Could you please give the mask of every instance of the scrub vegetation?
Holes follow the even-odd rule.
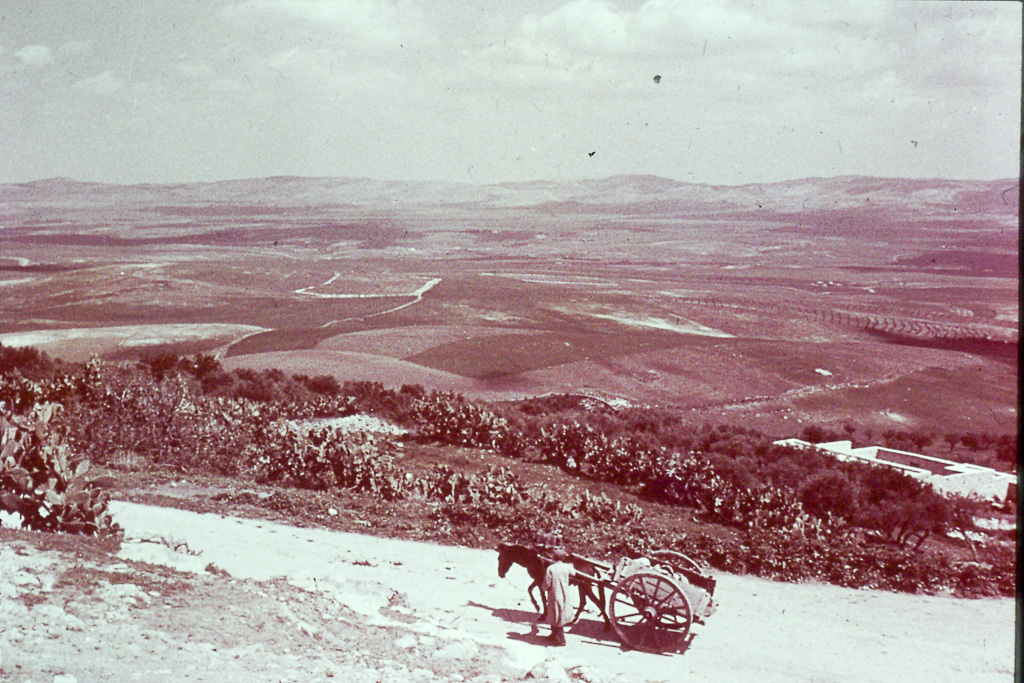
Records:
[[[6,423],[3,471],[4,509],[25,510],[12,496],[30,490],[23,483],[26,457],[11,459],[14,427],[36,420],[36,433],[60,432],[70,473],[42,492],[42,505],[58,510],[56,496],[86,500],[96,516],[67,531],[103,532],[103,496],[74,493],[94,489],[83,479],[86,458],[117,477],[170,472],[265,487],[271,494],[257,500],[273,506],[286,502],[294,516],[308,516],[319,492],[342,495],[355,504],[372,506],[378,524],[408,517],[439,539],[481,544],[500,539],[533,540],[538,534],[558,529],[578,552],[641,554],[656,548],[675,548],[721,569],[792,581],[817,580],[843,585],[915,592],[953,591],[967,596],[1013,595],[1015,568],[1013,537],[974,530],[975,515],[992,512],[979,502],[942,497],[925,485],[890,470],[837,461],[820,454],[772,445],[772,437],[748,427],[688,423],[670,408],[613,407],[579,396],[559,395],[497,403],[406,385],[396,390],[374,382],[339,382],[330,376],[289,375],[280,371],[225,370],[213,356],[180,357],[162,352],[131,363],[55,361],[37,350],[0,347],[1,391]],[[1014,436],[1003,434],[938,435],[895,431],[882,436],[888,444],[967,450],[997,461],[1015,453]],[[346,431],[316,420],[368,413],[406,428],[405,436]],[[860,435],[851,424],[840,435],[812,425],[803,434],[812,440]]]

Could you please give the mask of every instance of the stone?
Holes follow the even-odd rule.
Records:
[[[52,623],[62,621],[66,615],[65,611],[56,605],[48,604],[44,604],[36,607],[32,610],[33,614],[39,617],[46,623]]]
[[[18,571],[11,577],[10,581],[14,584],[20,586],[39,586],[41,581],[34,575],[24,571]]]
[[[593,666],[585,665],[580,665],[570,668],[569,672],[573,680],[577,680],[586,683],[610,683],[618,679],[614,677],[610,677]]]
[[[524,676],[524,680],[529,680],[550,683],[570,683],[571,680],[565,668],[559,665],[553,660],[549,659],[541,662],[536,665]]]
[[[418,640],[416,636],[411,634],[408,634],[395,640],[395,645],[400,648],[406,649],[410,649],[416,646]]]
[[[478,648],[476,644],[468,640],[466,641],[453,641],[432,653],[432,657],[438,659],[468,659],[478,654]]]

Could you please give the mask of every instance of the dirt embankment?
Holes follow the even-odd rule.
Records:
[[[339,680],[354,682],[498,681],[519,676],[502,663],[502,651],[447,639],[419,628],[398,593],[384,611],[393,623],[375,625],[327,594],[302,590],[281,579],[264,581],[238,580],[218,571],[183,572],[161,566],[121,559],[111,547],[78,539],[56,539],[43,535],[0,530],[0,680],[15,682],[169,681],[258,682]]]
[[[525,592],[529,577],[516,567],[504,580],[497,578],[494,552],[308,528],[117,502],[112,509],[127,533],[119,545],[0,529],[0,671],[5,681],[37,681],[424,681],[579,680],[592,681],[929,681],[933,683],[1013,680],[1014,608],[1013,600],[969,600],[852,590],[826,585],[792,585],[739,576],[718,575],[719,610],[694,635],[684,653],[660,656],[626,650],[590,611],[569,632],[568,648],[547,648]]]

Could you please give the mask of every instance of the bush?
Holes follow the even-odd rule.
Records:
[[[118,366],[94,361],[80,367],[47,368],[42,356],[27,352],[12,355],[0,347],[0,360],[9,359],[18,369],[0,372],[0,399],[34,430],[36,404],[60,401],[71,453],[103,462],[124,453],[183,471],[237,472],[241,466],[253,468],[259,481],[316,489],[347,488],[386,502],[421,496],[443,525],[459,525],[464,538],[479,540],[479,526],[532,540],[538,531],[562,530],[580,552],[644,552],[658,548],[675,548],[720,568],[788,580],[819,579],[843,585],[914,591],[955,590],[968,594],[1013,594],[1014,555],[995,544],[970,543],[975,563],[956,563],[929,548],[914,552],[927,537],[948,528],[970,529],[971,508],[944,500],[915,480],[882,468],[839,462],[818,453],[778,447],[755,431],[734,426],[684,426],[677,414],[663,409],[635,408],[619,411],[600,406],[588,413],[578,398],[535,401],[531,408],[498,408],[453,394],[429,393],[416,385],[393,391],[373,382],[346,383],[337,393],[330,377],[285,376],[281,371],[225,371],[211,357]],[[473,476],[440,466],[418,479],[399,466],[393,441],[320,429],[304,432],[284,427],[290,422],[357,413],[371,411],[414,427],[422,439],[492,450],[516,458],[536,456],[582,478],[612,482],[659,502],[696,509],[705,520],[724,524],[713,538],[648,528],[640,508],[602,494],[563,495],[543,485],[525,486],[511,470],[495,466]],[[23,499],[38,490],[44,498],[32,523],[92,531],[85,520],[64,514],[62,504],[86,502],[79,489],[90,489],[86,511],[105,500],[78,461],[68,462],[65,476],[33,480],[26,465],[13,465],[4,450],[4,504],[33,513]],[[979,448],[1017,448],[1012,436],[973,435]],[[5,435],[4,449],[44,448],[8,441],[31,438],[31,428]],[[286,491],[275,493],[273,500],[302,500]],[[913,434],[893,432],[887,438],[907,442]],[[29,378],[29,368],[47,370]],[[851,530],[851,521],[871,531]]]
[[[492,449],[510,455],[515,455],[520,448],[507,419],[454,393],[434,392],[429,395],[415,400],[410,409],[410,417],[418,427],[418,435],[423,439],[448,444]]]
[[[182,363],[177,354],[169,352],[157,352],[144,355],[140,363],[143,367],[147,368],[152,375],[157,381],[162,381],[166,376],[177,374],[179,367]],[[189,363],[185,361],[186,367]]]
[[[334,377],[326,375],[318,375],[308,380],[305,384],[313,392],[329,396],[334,396],[341,392],[341,386],[338,381]]]
[[[393,445],[391,441],[368,435],[342,433],[332,429],[313,430],[306,434],[290,429],[281,421],[259,432],[245,455],[251,460],[257,480],[262,483],[281,483],[302,488],[321,490],[338,487],[373,494],[385,500],[396,500],[404,497],[411,483],[411,477],[400,471],[393,461]]]
[[[17,372],[28,379],[39,379],[49,376],[55,368],[55,363],[48,355],[33,347],[10,347],[0,344],[0,376]]]
[[[719,453],[712,453],[707,455],[708,460],[718,475],[727,483],[732,486],[743,489],[749,489],[756,488],[760,482],[748,464],[741,458],[727,456]]]
[[[888,541],[904,546],[914,542],[915,548],[919,547],[928,536],[934,533],[943,533],[949,526],[952,519],[952,511],[949,503],[938,495],[928,491],[910,499],[894,499],[886,500],[861,514],[858,525],[878,532]]]
[[[593,521],[617,525],[626,526],[640,522],[643,518],[643,510],[637,505],[630,503],[624,505],[619,501],[613,501],[604,493],[593,495],[586,490],[567,508],[569,513],[575,516],[580,516]]]
[[[511,470],[498,466],[491,466],[476,476],[454,471],[446,464],[437,464],[423,477],[416,483],[416,491],[422,496],[430,500],[436,500],[456,504],[474,504],[517,505],[528,498],[527,488]]]
[[[1018,460],[1018,439],[1016,435],[1003,435],[998,438],[995,449],[995,455],[997,460],[1009,463],[1016,463]]]
[[[109,483],[102,477],[89,478],[89,461],[72,456],[62,435],[51,423],[57,409],[52,403],[38,406],[27,416],[16,416],[6,410],[0,417],[0,509],[22,515],[22,525],[32,530],[95,534],[116,533],[119,529],[107,512],[108,496],[103,487]]]
[[[852,519],[856,511],[856,503],[854,487],[846,474],[840,471],[823,471],[806,480],[800,488],[798,498],[806,511],[820,518],[824,518],[831,514],[846,519]]]

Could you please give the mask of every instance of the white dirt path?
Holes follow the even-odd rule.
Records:
[[[209,563],[239,578],[266,579],[279,576],[302,588],[325,592],[365,616],[368,623],[386,623],[379,610],[399,591],[405,595],[419,631],[449,639],[501,645],[524,672],[550,657],[567,668],[584,664],[624,681],[776,681],[789,683],[837,681],[866,682],[918,681],[958,683],[1014,680],[1014,603],[1011,599],[975,600],[851,590],[833,586],[782,584],[744,576],[718,575],[718,610],[703,627],[695,627],[693,642],[683,654],[660,656],[628,651],[602,629],[599,615],[589,614],[568,632],[568,647],[555,649],[541,645],[545,630],[533,631],[533,610],[524,593],[529,580],[525,572],[515,567],[504,581],[496,576],[496,552],[294,527],[266,522],[116,502],[110,508],[126,532],[123,556],[202,572]],[[190,554],[173,552],[164,544],[136,540],[161,538],[187,543]]]

